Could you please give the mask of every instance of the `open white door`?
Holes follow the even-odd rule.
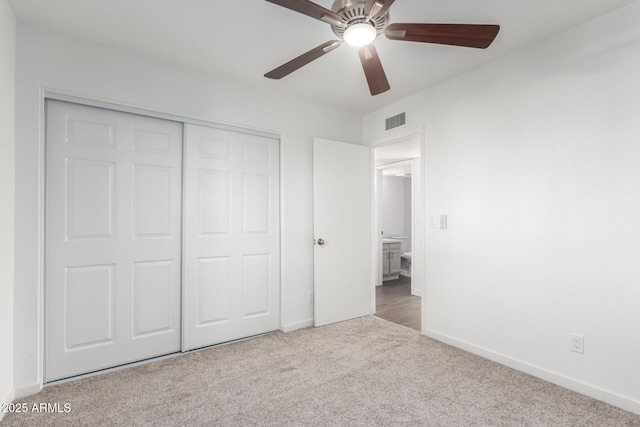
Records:
[[[371,262],[371,186],[370,153],[368,147],[334,141],[314,139],[314,238],[316,242],[314,249],[314,325],[320,326],[371,314],[372,267]]]

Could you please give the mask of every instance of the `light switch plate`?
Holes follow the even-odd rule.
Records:
[[[440,229],[444,230],[447,229],[447,215],[445,214],[441,214],[440,217]]]

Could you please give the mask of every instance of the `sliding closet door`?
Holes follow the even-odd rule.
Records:
[[[189,350],[279,329],[280,297],[279,242],[279,140],[186,124],[185,138],[184,259],[184,318],[183,325],[184,349]]]
[[[46,228],[46,380],[50,381],[178,351],[180,347],[182,124],[174,122],[57,101],[47,101]]]

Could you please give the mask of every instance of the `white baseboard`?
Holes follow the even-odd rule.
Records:
[[[0,403],[3,407],[12,403],[15,399],[15,390],[11,389],[9,392]],[[7,412],[1,411],[0,412],[0,423],[4,417],[6,413]]]
[[[287,324],[282,325],[282,326],[281,330],[286,333],[286,332],[290,332],[295,330],[313,326],[314,324],[313,318],[301,321]]]
[[[426,336],[477,355],[500,364],[531,375],[565,388],[585,395],[612,405],[636,414],[640,415],[640,402],[623,396],[611,391],[576,380],[566,376],[496,352],[485,348],[479,347],[469,343],[431,330],[425,329],[422,333]]]
[[[14,399],[20,399],[39,393],[43,389],[43,385],[39,383],[35,383],[25,386],[19,387],[15,389]]]

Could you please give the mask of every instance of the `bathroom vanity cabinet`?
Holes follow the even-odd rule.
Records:
[[[383,272],[384,280],[394,279],[398,278],[401,271],[401,242],[387,241],[383,241]]]

